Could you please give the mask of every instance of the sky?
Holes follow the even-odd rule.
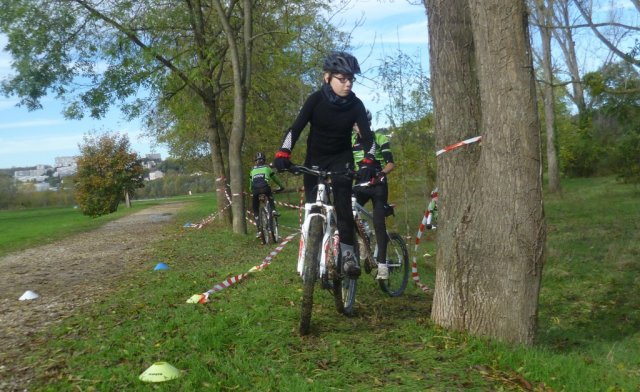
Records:
[[[117,108],[112,109],[104,119],[65,120],[62,113],[62,105],[51,96],[42,100],[43,109],[30,112],[25,107],[16,107],[17,98],[0,96],[0,168],[34,166],[38,164],[53,165],[55,157],[79,155],[78,145],[89,132],[117,132],[128,135],[133,149],[143,156],[148,153],[160,153],[164,159],[168,156],[167,149],[144,137],[139,122],[125,122]],[[363,23],[354,30],[352,42],[353,52],[360,61],[363,74],[353,87],[357,95],[374,114],[385,105],[374,98],[378,82],[373,68],[381,57],[393,54],[399,49],[410,56],[418,56],[423,62],[426,70],[428,66],[428,39],[426,14],[422,3],[412,4],[405,0],[384,1],[378,0],[354,0],[349,7],[338,13],[333,20],[345,31],[350,31],[358,19]],[[0,81],[10,74],[11,57],[5,52],[0,50]],[[609,0],[608,4],[614,9],[630,9],[635,12],[629,0]],[[6,37],[0,34],[0,49],[6,45]],[[374,129],[387,124],[377,123],[379,118],[374,117]]]
[[[153,140],[143,137],[140,122],[125,122],[118,109],[113,108],[103,120],[87,118],[80,120],[65,120],[62,114],[62,103],[49,96],[42,100],[43,109],[29,112],[25,107],[16,107],[19,98],[0,96],[0,168],[31,166],[39,164],[53,165],[55,157],[79,155],[78,143],[82,143],[84,135],[90,132],[117,132],[128,135],[133,149],[143,156],[148,153],[160,153],[164,159],[168,156],[167,149],[161,145],[154,145]],[[426,53],[427,43],[426,18],[423,5],[411,5],[403,0],[392,2],[381,2],[374,0],[359,0],[353,2],[353,6],[340,13],[335,20],[344,19],[344,30],[350,30],[354,21],[363,18],[364,24],[355,30],[353,45],[360,47],[353,53],[358,57],[363,58],[370,54],[374,36],[377,43],[376,50],[383,50],[383,45],[390,48],[402,43],[404,47],[419,48]],[[7,52],[0,51],[0,81],[11,73],[10,65],[11,59]],[[354,88],[359,97],[366,102],[370,94],[368,86],[375,86],[374,82],[362,80]],[[377,57],[371,54],[363,65],[363,70]],[[6,37],[0,34],[0,48],[4,48],[7,42]]]

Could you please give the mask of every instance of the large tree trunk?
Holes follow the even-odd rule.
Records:
[[[483,136],[482,147],[475,145],[445,153],[438,158],[438,180],[441,185],[436,281],[432,317],[438,325],[511,342],[530,344],[534,341],[539,290],[544,252],[545,231],[542,201],[539,132],[531,54],[526,25],[526,7],[523,0],[426,0],[429,19],[430,53],[437,144],[441,147],[478,134]]]

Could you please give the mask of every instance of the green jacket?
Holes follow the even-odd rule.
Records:
[[[272,179],[280,188],[284,188],[284,187],[279,179],[269,166],[265,165],[261,165],[259,166],[254,166],[250,173],[249,180],[250,190],[262,188],[269,186]]]
[[[386,163],[393,162],[393,156],[391,152],[389,140],[388,137],[380,132],[374,132],[375,154],[375,159],[380,167],[383,167]],[[356,169],[358,169],[358,163],[364,159],[365,153],[357,133],[354,131],[352,135],[352,147],[354,159],[356,165]]]

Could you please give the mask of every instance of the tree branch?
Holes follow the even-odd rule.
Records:
[[[605,37],[601,34],[597,28],[595,27],[590,15],[586,11],[582,5],[579,0],[574,0],[574,3],[581,14],[591,28],[594,33],[598,38],[602,42],[615,54],[620,57],[625,61],[640,67],[640,60],[636,59],[632,56],[621,51]]]
[[[92,14],[115,28],[119,31],[124,34],[133,42],[142,49],[152,52],[155,59],[157,60],[177,75],[184,82],[200,94],[203,94],[200,88],[192,83],[188,76],[185,74],[168,59],[152,50],[149,46],[142,42],[140,38],[129,29],[123,25],[91,6],[87,1],[81,0],[72,0],[84,8]]]

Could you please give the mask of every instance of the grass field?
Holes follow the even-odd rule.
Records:
[[[94,229],[114,220],[152,205],[167,201],[160,199],[155,200],[133,201],[131,209],[125,208],[122,203],[116,213],[94,218],[83,215],[78,209],[69,207],[43,208],[38,208],[18,210],[10,210],[0,211],[0,257],[10,252],[53,242],[69,235]],[[185,197],[177,197],[170,200],[181,200]],[[193,196],[188,200],[194,200]]]
[[[203,202],[192,205],[168,231],[174,240],[156,244],[156,253],[172,267],[167,271],[146,271],[123,282],[119,293],[97,301],[53,330],[40,351],[31,353],[30,362],[48,364],[37,369],[40,377],[36,390],[158,391],[250,391],[383,391],[640,391],[640,194],[632,187],[617,184],[611,177],[563,181],[563,194],[546,196],[545,205],[548,227],[547,262],[545,266],[540,299],[538,343],[533,347],[514,347],[443,330],[430,322],[431,294],[420,291],[411,283],[403,297],[387,298],[369,276],[360,278],[355,316],[348,318],[336,313],[330,293],[317,289],[310,337],[297,335],[301,284],[295,272],[297,238],[287,245],[266,270],[252,274],[242,282],[212,296],[208,304],[186,304],[191,295],[205,291],[229,276],[239,274],[262,262],[272,249],[258,245],[252,235],[235,235],[213,224],[199,230],[181,228],[185,221],[195,222],[211,213]],[[151,385],[140,382],[137,377],[156,361],[167,361],[182,371],[180,379]],[[426,282],[434,281],[421,256],[435,246],[428,236],[419,250],[421,274]],[[406,215],[401,204],[398,216],[413,216],[416,230],[425,200],[413,200]],[[299,219],[295,211],[284,211],[282,225],[295,228]],[[400,228],[407,222],[396,222]]]

